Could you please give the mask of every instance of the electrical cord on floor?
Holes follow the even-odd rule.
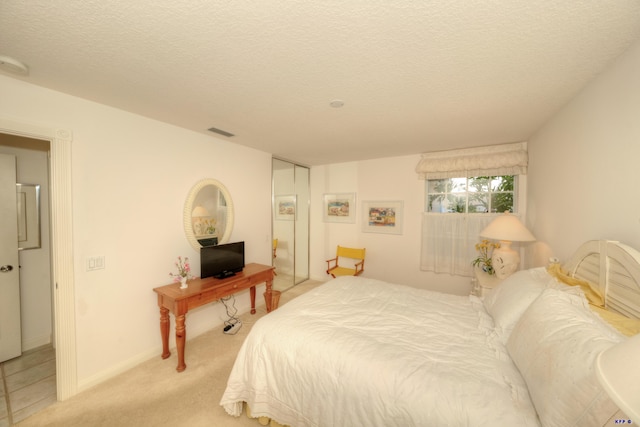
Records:
[[[233,294],[228,297],[219,299],[225,307],[225,308],[228,319],[224,322],[225,326],[223,330],[225,334],[235,334],[242,324],[240,320],[236,315],[238,310],[235,306],[235,298]]]

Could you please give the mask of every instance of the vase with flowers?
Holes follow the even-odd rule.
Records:
[[[181,284],[180,289],[184,289],[188,287],[187,281],[192,278],[190,265],[188,256],[183,259],[180,255],[175,263],[178,273],[169,273],[170,277],[173,277],[175,282],[179,282]]]
[[[475,245],[475,248],[479,255],[472,263],[473,266],[479,268],[486,273],[490,275],[496,274],[493,268],[491,259],[493,250],[500,247],[500,243],[493,243],[486,239]]]

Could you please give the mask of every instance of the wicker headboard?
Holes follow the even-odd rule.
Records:
[[[605,305],[608,310],[614,311],[629,317],[640,319],[640,252],[628,246],[615,241],[599,240],[587,242],[581,246],[570,260],[562,266],[574,277],[586,280],[596,285],[605,299]]]

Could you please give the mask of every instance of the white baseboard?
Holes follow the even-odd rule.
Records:
[[[150,359],[159,357],[162,353],[162,345],[160,345],[137,355],[119,364],[111,366],[110,368],[90,377],[78,381],[78,392],[82,392],[129,370]],[[199,325],[193,325],[188,328],[188,332],[187,347],[189,341],[201,335],[214,329],[218,329],[224,324],[220,321],[212,325],[210,321]],[[175,344],[170,348],[171,354],[177,354],[177,350]]]
[[[161,340],[158,333],[158,345],[131,358],[89,377],[83,379],[79,379],[77,385],[77,391],[82,392],[131,369],[146,361],[156,357],[160,357],[162,350]],[[221,329],[225,315],[221,304],[217,314],[213,314],[207,321],[202,321],[188,324],[187,345],[190,340],[214,329]],[[237,303],[238,315],[242,315],[249,312],[250,308],[249,298],[238,298]],[[262,294],[265,287],[263,284],[256,287],[256,306],[258,307],[265,304]],[[175,341],[170,335],[171,354],[176,354]],[[236,296],[250,293],[246,290],[242,293],[236,294]],[[170,315],[173,322],[174,316]]]
[[[144,353],[139,354],[117,365],[112,366],[107,370],[100,372],[100,373],[85,379],[78,382],[78,393],[85,391],[132,368],[154,357],[158,357],[162,352],[162,348],[158,346],[158,348],[150,350]]]

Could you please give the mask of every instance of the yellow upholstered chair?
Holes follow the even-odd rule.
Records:
[[[327,260],[327,269],[326,273],[331,275],[332,277],[348,275],[359,276],[364,270],[364,265],[366,248],[350,248],[339,246],[337,246],[336,257],[332,259]],[[340,261],[344,265],[345,260],[343,258],[351,259],[351,263],[353,264],[353,268],[339,265]]]

